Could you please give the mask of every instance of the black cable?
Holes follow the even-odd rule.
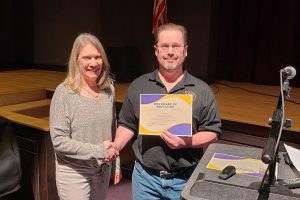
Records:
[[[223,85],[230,88],[238,89],[251,93],[265,96],[276,97],[276,98],[279,96],[267,94],[258,92],[256,92],[240,87],[236,86],[232,86],[227,84],[216,81],[215,82],[216,84]],[[300,105],[300,103],[295,101],[289,100],[285,100],[292,103],[293,103],[297,105]]]

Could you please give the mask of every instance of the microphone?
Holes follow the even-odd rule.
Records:
[[[281,69],[283,76],[284,77],[287,79],[291,79],[295,77],[296,73],[296,69],[295,68],[291,66],[288,66],[283,69]]]

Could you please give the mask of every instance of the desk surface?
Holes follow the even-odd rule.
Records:
[[[211,87],[216,96],[222,120],[226,120],[267,127],[269,127],[268,122],[269,117],[271,117],[277,103],[279,91],[279,86],[271,86],[257,85],[250,83],[236,83],[225,81],[220,81],[211,85]],[[51,89],[54,90],[58,84],[64,80],[66,73],[62,72],[32,69],[22,70],[6,71],[0,72],[0,96],[9,93],[18,93],[31,90]],[[292,119],[292,127],[290,130],[300,133],[300,105],[298,104],[287,102],[286,105],[286,118]],[[115,83],[116,93],[116,102],[122,103],[129,84],[130,83]],[[294,88],[291,92],[291,100],[300,103],[300,88]],[[47,120],[43,120],[46,122],[33,125],[37,128],[44,130],[48,130],[48,124]],[[11,113],[9,114],[10,119],[14,119],[15,115]],[[22,121],[22,117],[18,115],[17,119]],[[2,107],[0,107],[0,115],[5,116],[1,112]],[[266,95],[256,94],[258,93],[268,94]],[[268,95],[273,95],[276,97],[268,96]]]

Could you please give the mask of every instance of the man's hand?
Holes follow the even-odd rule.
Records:
[[[179,137],[174,135],[167,131],[164,131],[160,136],[171,149],[178,149],[187,147],[188,144],[191,144],[192,137]]]

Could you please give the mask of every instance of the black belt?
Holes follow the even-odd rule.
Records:
[[[168,179],[170,179],[178,175],[179,176],[185,173],[183,172],[186,172],[186,169],[183,169],[175,171],[166,171],[162,170],[162,171],[154,169],[149,168],[145,166],[138,160],[136,161],[141,165],[143,169],[149,173],[150,173],[161,178]],[[189,167],[188,169],[190,169]]]

